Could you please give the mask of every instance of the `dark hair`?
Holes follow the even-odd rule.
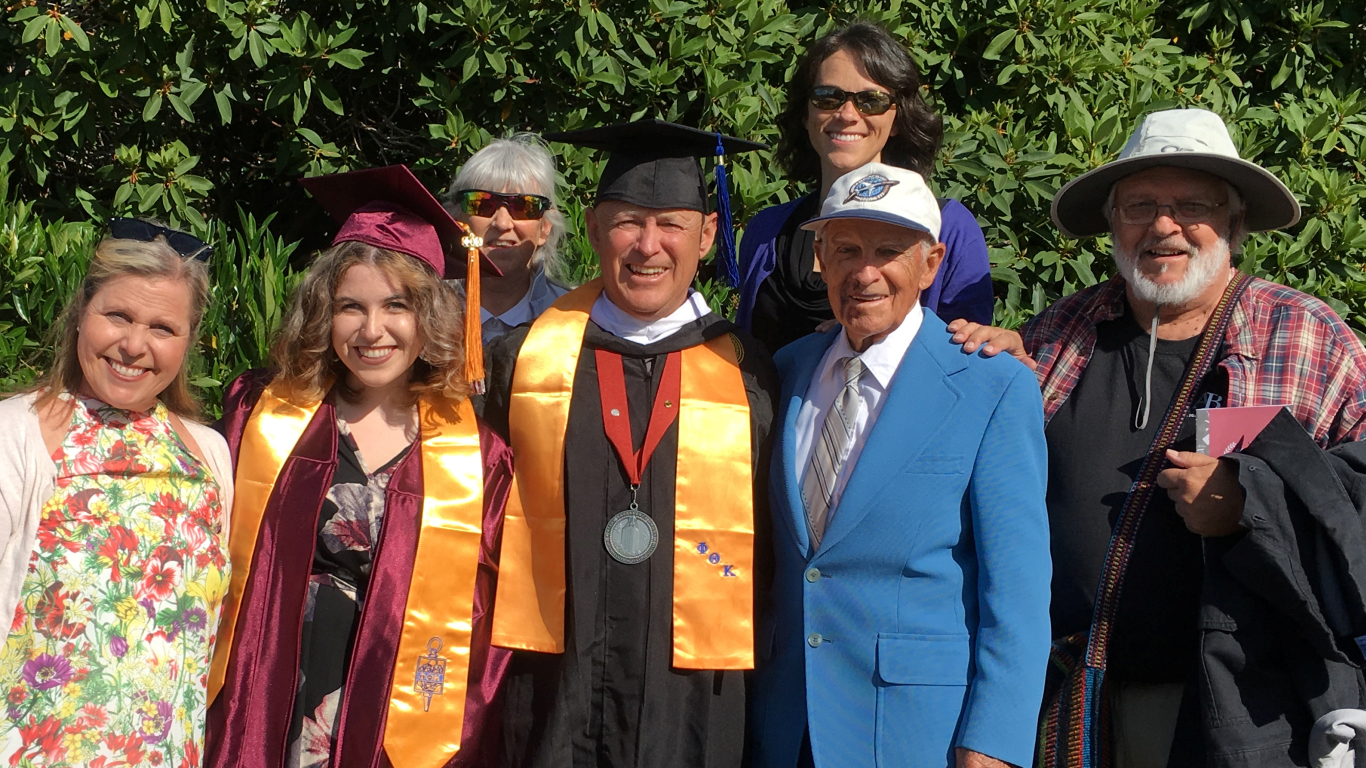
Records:
[[[921,97],[919,72],[907,50],[883,27],[868,21],[856,21],[817,40],[808,49],[787,88],[787,103],[778,120],[780,136],[776,151],[777,158],[791,180],[806,182],[819,181],[821,172],[820,158],[810,142],[806,126],[809,93],[822,63],[836,52],[847,51],[862,65],[870,79],[888,89],[895,104],[894,135],[889,137],[881,153],[882,163],[912,170],[929,180],[943,137],[942,119],[930,110]]]

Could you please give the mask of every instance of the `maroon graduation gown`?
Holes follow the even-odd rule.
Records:
[[[225,683],[208,712],[205,768],[284,768],[300,663],[300,635],[317,534],[318,516],[338,462],[338,435],[334,408],[326,401],[318,410],[283,467],[261,522],[251,572],[244,592]],[[387,487],[385,513],[369,586],[356,634],[338,719],[332,765],[338,768],[390,768],[381,743],[420,525],[423,493],[420,453],[414,449],[397,465]],[[500,689],[511,652],[489,645],[504,507],[512,479],[512,452],[505,442],[481,422],[479,429],[484,468],[483,534],[474,599],[469,675],[461,747],[446,768],[469,768],[496,765],[499,739]],[[267,371],[250,371],[235,380],[226,391],[222,426],[235,462],[246,423],[271,376]]]

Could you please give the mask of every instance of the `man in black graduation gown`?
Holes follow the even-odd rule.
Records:
[[[596,359],[598,349],[621,355],[633,450],[641,450],[668,354],[730,336],[749,408],[754,529],[753,616],[713,616],[722,625],[732,622],[752,633],[771,579],[767,483],[771,427],[779,384],[773,364],[761,345],[726,319],[710,312],[701,295],[691,289],[699,260],[710,250],[717,230],[697,156],[712,154],[718,135],[649,119],[627,125],[548,135],[549,139],[612,151],[592,208],[585,211],[588,236],[602,263],[603,283],[583,332],[565,430],[563,478],[566,588],[563,653],[516,652],[505,685],[503,765],[515,767],[730,768],[742,765],[746,752],[746,674],[743,670],[679,669],[674,662],[674,523],[676,478],[688,468],[679,462],[679,422],[673,421],[641,472],[639,489],[633,495],[627,469],[606,435]],[[494,342],[487,351],[488,387],[482,414],[489,424],[507,434],[516,365],[531,326],[520,326]],[[632,506],[648,514],[657,528],[659,545],[639,563],[603,534],[610,521]],[[723,136],[727,152],[755,150],[761,146]],[[755,655],[766,654],[766,643],[754,642]]]

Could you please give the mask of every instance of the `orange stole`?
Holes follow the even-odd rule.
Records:
[[[483,462],[476,419],[471,403],[465,399],[451,410],[434,407],[424,400],[419,403],[420,445],[424,494],[421,525],[391,690],[383,744],[392,764],[436,768],[446,763],[460,748],[468,679],[473,607],[483,520]],[[250,492],[235,497],[230,547],[234,568],[210,678],[210,701],[221,688],[226,672],[237,611],[249,572],[262,517],[283,465],[321,403],[292,401],[273,386],[267,387],[248,421],[239,452],[236,482]]]
[[[750,669],[754,667],[753,564],[754,531],[749,404],[738,364],[738,352],[728,334],[683,351],[675,503],[673,597],[673,666],[684,669]],[[554,653],[564,652],[566,514],[562,481],[567,423],[576,369],[591,308],[603,288],[599,278],[565,295],[534,322],[518,355],[509,408],[509,426],[518,490],[510,496],[506,507],[492,642],[503,647]]]

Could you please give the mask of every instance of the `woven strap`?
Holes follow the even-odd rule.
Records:
[[[1205,327],[1191,361],[1140,469],[1129,491],[1110,540],[1097,593],[1085,663],[1088,667],[1104,669],[1107,661],[1109,640],[1122,590],[1124,577],[1135,546],[1137,533],[1155,492],[1157,475],[1167,467],[1166,451],[1176,440],[1197,389],[1213,365],[1238,300],[1252,278],[1242,272],[1235,272]]]
[[[1113,764],[1109,703],[1104,686],[1109,643],[1126,572],[1135,545],[1137,533],[1156,490],[1156,477],[1167,465],[1166,450],[1175,442],[1198,386],[1213,366],[1235,306],[1252,278],[1236,271],[1201,335],[1192,360],[1158,430],[1116,522],[1105,559],[1089,632],[1055,641],[1050,659],[1049,682],[1041,719],[1036,765],[1046,768],[1107,768]]]

